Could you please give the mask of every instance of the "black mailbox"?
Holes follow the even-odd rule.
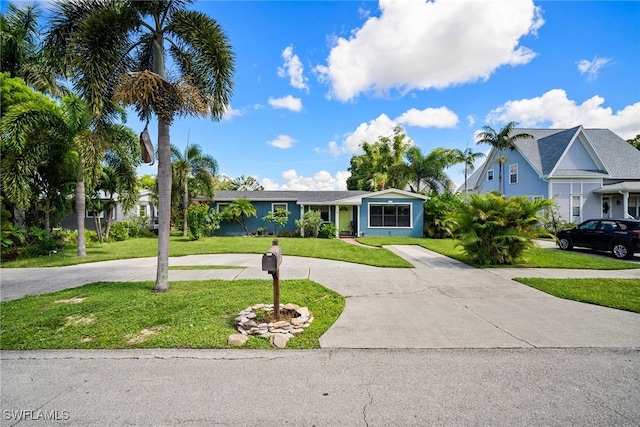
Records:
[[[266,271],[270,274],[275,273],[279,268],[282,261],[282,252],[280,246],[274,245],[262,256],[262,270]]]

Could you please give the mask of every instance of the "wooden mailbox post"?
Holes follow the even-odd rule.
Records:
[[[279,321],[280,315],[280,291],[279,268],[282,261],[282,251],[280,246],[278,246],[278,240],[274,239],[271,247],[262,257],[262,270],[267,272],[272,275],[273,279],[274,305],[274,319]]]

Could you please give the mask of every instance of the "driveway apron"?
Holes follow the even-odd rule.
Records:
[[[327,260],[285,256],[281,269],[281,280],[304,278],[315,281],[347,297],[345,308],[338,320],[320,339],[322,348],[484,348],[577,347],[640,347],[640,315],[628,312],[560,299],[512,281],[511,277],[537,275],[548,278],[552,273],[543,269],[477,269],[416,246],[389,246],[390,250],[412,263],[416,268],[381,268]],[[25,295],[46,293],[99,281],[155,281],[156,258],[143,258],[44,269],[0,269],[0,294],[3,301],[19,298]],[[170,270],[170,281],[220,279],[228,280],[262,278],[269,279],[269,275],[261,270],[261,255],[228,254],[224,255],[194,255],[170,259],[170,265],[222,265],[247,267],[243,269],[202,270]],[[590,277],[638,277],[639,269],[621,272],[598,272]],[[554,270],[555,277],[579,274],[574,271]]]

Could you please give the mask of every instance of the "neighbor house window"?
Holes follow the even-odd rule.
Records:
[[[272,203],[272,212],[276,212],[279,208],[280,209],[287,211],[288,209],[288,204],[286,203]]]
[[[510,178],[510,182],[511,184],[519,182],[518,181],[518,164],[512,164],[509,166]]]
[[[580,217],[581,200],[581,196],[577,195],[578,196],[572,196],[572,216],[576,217]]]
[[[145,205],[139,205],[139,216],[142,217],[147,216],[147,206]]]
[[[489,169],[487,172],[487,181],[493,181],[494,179],[494,171],[493,169]]]
[[[381,204],[379,205],[369,205],[369,227],[411,227],[411,204]]]

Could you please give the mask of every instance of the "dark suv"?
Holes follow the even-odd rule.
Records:
[[[640,220],[624,219],[590,219],[571,229],[566,229],[562,230],[557,233],[558,243],[559,247],[564,250],[570,250],[574,247],[584,247],[598,250],[611,251],[616,258],[623,259],[628,259],[632,257],[635,252],[640,252]]]

